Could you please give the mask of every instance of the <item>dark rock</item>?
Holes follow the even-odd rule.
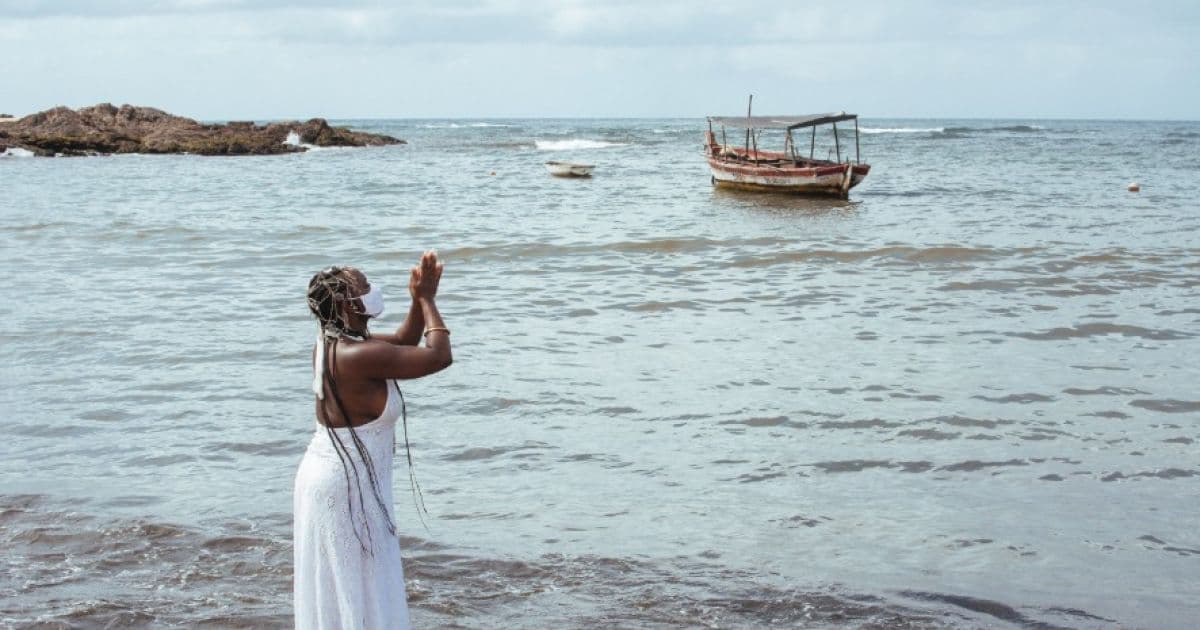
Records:
[[[283,142],[291,131],[296,131],[301,143],[324,147],[337,146],[378,146],[392,144],[402,144],[406,142],[387,136],[353,131],[344,127],[331,127],[323,118],[315,118],[302,123],[295,121],[287,121],[268,125],[265,130]]]
[[[235,121],[224,124],[203,124],[191,119],[172,115],[154,108],[125,105],[118,108],[107,102],[78,110],[58,107],[34,114],[4,125],[0,137],[6,145],[25,148],[40,156],[62,155],[67,156],[121,153],[147,153],[151,154],[184,153],[204,155],[267,155],[305,151],[306,147],[284,144],[288,134],[295,130],[302,143],[320,146],[376,146],[405,143],[393,137],[354,131],[341,127],[330,127],[324,119],[313,119],[306,122],[283,122],[260,126],[250,121]]]

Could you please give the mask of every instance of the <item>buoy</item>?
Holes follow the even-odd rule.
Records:
[[[1132,182],[1128,184],[1127,189],[1130,192],[1140,192],[1140,185],[1136,182]]]
[[[488,174],[491,176],[495,176],[496,174],[496,172],[494,171],[492,171]]]

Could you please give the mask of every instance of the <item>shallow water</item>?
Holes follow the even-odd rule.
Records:
[[[390,308],[376,328],[396,326],[404,311],[404,272],[424,248],[437,247],[447,265],[440,304],[454,335],[456,364],[447,372],[407,385],[413,451],[430,516],[422,529],[401,474],[396,488],[414,621],[421,627],[763,626],[1185,628],[1200,614],[1200,428],[1200,211],[1200,125],[1193,123],[865,120],[861,148],[873,171],[846,203],[713,190],[699,149],[704,123],[695,120],[342,121],[409,139],[407,146],[256,158],[144,156],[52,160],[0,157],[0,251],[9,270],[8,299],[0,304],[0,408],[10,436],[0,446],[0,625],[289,625],[291,478],[312,429],[308,358],[315,329],[302,300],[308,276],[332,262],[356,263],[385,288]],[[596,163],[591,180],[551,179],[540,164],[555,158]]]

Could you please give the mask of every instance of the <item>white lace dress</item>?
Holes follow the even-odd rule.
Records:
[[[347,428],[333,429],[346,447],[353,468],[345,468],[326,428],[319,424],[297,471],[294,493],[294,594],[295,628],[300,629],[408,629],[410,624],[398,537],[389,533],[386,520],[374,496],[367,472]],[[392,483],[394,432],[401,406],[395,387],[389,383],[387,404],[380,418],[354,429],[371,457],[383,502],[394,523]]]

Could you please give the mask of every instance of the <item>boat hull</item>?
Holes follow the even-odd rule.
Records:
[[[559,177],[590,177],[595,165],[593,165],[559,162],[546,162],[545,166],[550,174]]]
[[[852,188],[864,180],[870,169],[869,165],[832,164],[806,167],[759,165],[727,161],[709,156],[708,160],[714,184],[723,187],[743,190],[825,196],[845,197]]]

